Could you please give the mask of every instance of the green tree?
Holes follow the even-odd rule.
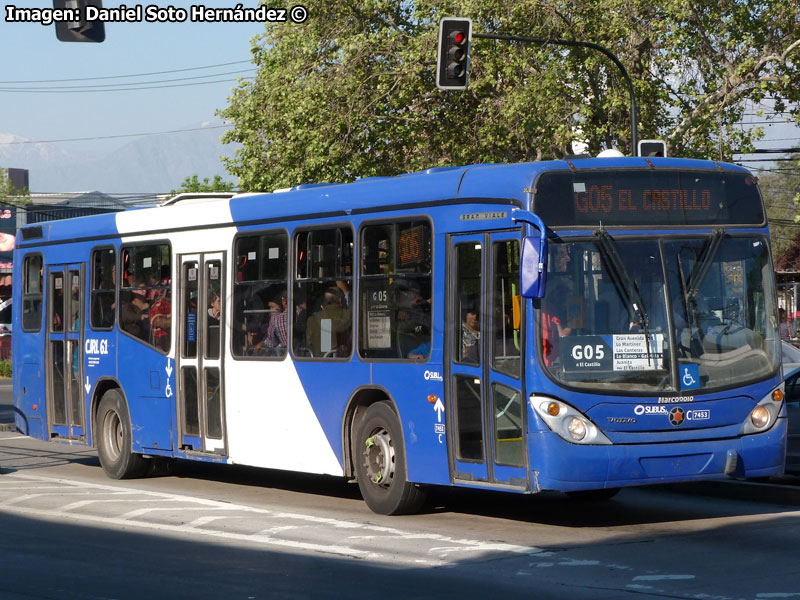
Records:
[[[9,178],[5,176],[4,172],[0,171],[0,204],[9,204],[22,205],[30,202],[30,193],[27,187],[17,188],[12,184]]]
[[[800,170],[793,166],[792,168],[785,168],[762,174],[759,180],[759,185],[763,195],[769,221],[772,243],[773,254],[776,258],[776,263],[780,262],[790,247],[797,245],[796,237],[800,231],[800,223],[796,223],[798,212],[798,192],[800,192]]]
[[[594,50],[473,39],[470,84],[466,91],[442,92],[434,85],[438,22],[443,15],[472,17],[475,32],[593,41],[614,51],[632,76],[640,109],[640,137],[665,137],[672,154],[730,159],[734,150],[749,149],[764,130],[738,126],[751,103],[776,96],[775,110],[797,120],[800,80],[797,59],[800,25],[796,3],[773,0],[695,0],[601,0],[577,2],[573,0],[316,0],[305,3],[310,13],[304,24],[268,23],[251,45],[257,77],[241,81],[220,114],[235,125],[222,139],[242,145],[233,158],[223,160],[244,190],[269,189],[313,181],[350,181],[359,176],[390,175],[434,166],[558,158],[571,151],[572,141],[586,141],[591,154],[611,145],[630,153],[630,106],[627,88],[614,64]]]
[[[211,181],[206,176],[201,183],[197,174],[191,176],[187,176],[182,183],[179,189],[170,191],[170,197],[182,193],[222,192],[226,192],[233,191],[234,187],[234,183],[223,181],[221,175],[215,175]]]

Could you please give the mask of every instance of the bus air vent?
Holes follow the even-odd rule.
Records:
[[[41,226],[32,227],[26,228],[21,229],[21,234],[23,241],[28,240],[39,239],[43,238],[43,231]]]

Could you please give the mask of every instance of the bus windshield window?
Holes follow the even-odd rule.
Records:
[[[589,241],[551,244],[546,295],[540,302],[539,344],[544,364],[550,374],[568,386],[646,392],[679,391],[700,391],[763,378],[776,370],[778,360],[775,324],[767,317],[774,312],[771,274],[764,238],[718,237],[714,252],[708,252],[710,236],[679,240],[627,240],[616,237],[610,251],[599,237]],[[696,275],[702,269],[705,274],[701,279]]]
[[[679,383],[681,389],[724,386],[767,376],[775,370],[779,359],[778,334],[771,315],[775,314],[773,280],[769,262],[767,242],[760,238],[723,238],[701,281],[695,274],[701,269],[708,249],[708,239],[698,239],[669,241],[664,244],[668,285],[672,295],[672,311],[675,328]]]

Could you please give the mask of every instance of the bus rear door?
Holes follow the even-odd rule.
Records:
[[[176,395],[181,424],[179,446],[188,451],[226,455],[223,382],[224,330],[224,320],[226,297],[224,286],[224,252],[184,255],[179,257],[179,318],[178,391]]]
[[[83,298],[84,264],[70,264],[48,266],[48,290],[47,383],[48,423],[51,438],[85,439],[84,414],[84,392],[82,388],[83,322],[84,309]]]
[[[452,236],[449,244],[451,272],[448,325],[449,355],[445,362],[448,371],[446,413],[450,415],[451,476],[454,482],[484,483],[493,487],[529,489],[527,464],[525,411],[521,356],[522,338],[519,294],[519,234],[515,232],[498,232],[473,235]]]

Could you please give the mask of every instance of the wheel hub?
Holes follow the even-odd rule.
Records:
[[[391,438],[386,429],[379,429],[366,439],[363,454],[364,465],[369,479],[373,484],[383,488],[389,488],[395,475],[395,453]]]

